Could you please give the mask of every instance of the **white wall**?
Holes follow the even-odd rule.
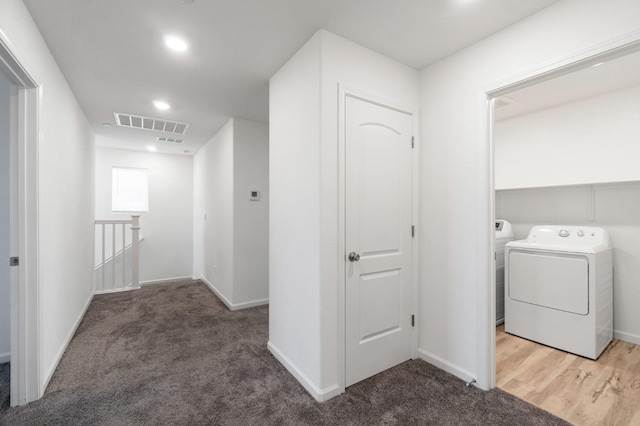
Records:
[[[640,154],[640,86],[635,86],[499,122],[494,125],[495,173],[495,189],[517,188],[588,183],[640,180],[640,168],[637,160]]]
[[[234,289],[233,300],[235,304],[268,299],[268,286],[269,214],[269,162],[268,125],[264,123],[234,118],[234,180],[233,184],[234,202]],[[257,190],[260,194],[260,201],[249,201],[250,190]]]
[[[418,72],[326,31],[320,31],[270,80],[270,160],[271,198],[270,221],[270,348],[317,399],[325,399],[340,393],[339,376],[341,360],[338,324],[339,308],[339,265],[343,258],[339,253],[338,219],[341,215],[338,197],[338,166],[339,86],[412,111],[418,111]],[[415,125],[417,131],[418,121],[416,116]]]
[[[194,183],[196,197],[194,202],[202,209],[194,218],[194,229],[201,228],[205,231],[200,235],[195,237],[196,244],[202,248],[202,252],[195,251],[196,257],[202,258],[201,269],[194,271],[194,277],[203,278],[219,292],[223,298],[232,299],[233,268],[233,224],[233,118],[205,145],[199,150],[194,159],[194,176],[199,177]]]
[[[40,345],[40,377],[42,392],[92,295],[92,268],[94,199],[93,168],[94,138],[93,133],[81,109],[22,1],[18,0],[3,0],[0,18],[0,29],[12,48],[18,60],[35,79],[41,87],[38,155],[39,159],[38,176],[38,222]]]
[[[9,264],[8,260],[10,256],[10,152],[10,118],[11,84],[0,72],[0,363],[8,361],[10,354],[10,293]]]
[[[193,223],[193,157],[187,156],[124,150],[98,147],[95,151],[95,216],[96,220],[121,219],[129,219],[129,215],[111,213],[112,189],[112,167],[130,167],[147,169],[149,181],[149,212],[140,214],[140,232],[144,239],[140,247],[140,282],[192,277]],[[96,142],[100,143],[99,135]]]
[[[268,127],[265,123],[233,118],[195,155],[194,163],[194,276],[203,279],[231,309],[238,309],[266,303],[268,299],[268,208],[269,204],[268,157]],[[250,190],[260,191],[260,201],[249,201]]]
[[[525,239],[532,226],[545,224],[554,225],[579,225],[601,227],[609,232],[611,245],[614,249],[613,255],[614,317],[614,337],[635,343],[640,345],[640,310],[637,305],[640,298],[640,287],[637,282],[640,274],[640,182],[635,183],[586,185],[498,191],[496,195],[496,216],[511,221],[516,239]]]
[[[530,17],[422,71],[420,88],[421,106],[421,184],[419,237],[420,241],[420,349],[424,357],[462,377],[479,377],[480,386],[486,386],[485,367],[477,323],[485,317],[485,307],[477,304],[485,298],[477,291],[487,288],[484,265],[478,259],[489,259],[489,250],[479,238],[490,224],[477,215],[488,190],[479,184],[485,153],[478,150],[480,142],[479,125],[482,121],[478,104],[480,90],[490,84],[528,71],[542,64],[640,29],[640,2],[628,0],[566,0],[553,5]]]
[[[319,390],[321,386],[320,373],[320,358],[322,354],[320,326],[320,197],[320,35],[316,34],[270,79],[269,100],[269,170],[270,192],[269,231],[270,238],[269,249],[269,344],[282,354],[299,372],[298,380],[311,383]]]

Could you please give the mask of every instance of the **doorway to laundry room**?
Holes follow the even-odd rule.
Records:
[[[0,261],[0,401],[0,410],[8,408],[10,401],[10,377],[11,327],[10,302],[11,297],[10,244],[11,225],[10,220],[11,210],[10,201],[11,177],[10,173],[11,165],[10,133],[11,107],[11,102],[13,87],[9,80],[0,73]]]
[[[573,423],[632,424],[631,418],[640,421],[640,410],[634,402],[640,395],[640,288],[637,284],[640,274],[640,53],[635,52],[603,62],[592,63],[579,70],[495,98],[492,130],[494,151],[496,294],[496,386]]]

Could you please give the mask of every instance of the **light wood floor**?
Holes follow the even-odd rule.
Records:
[[[504,326],[500,325],[497,329],[496,365],[497,377],[497,387],[576,425],[640,425],[640,346],[615,339],[596,361],[574,355],[504,333]]]

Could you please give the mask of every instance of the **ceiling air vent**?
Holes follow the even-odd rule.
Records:
[[[120,113],[113,113],[118,126],[140,129],[146,130],[159,131],[183,135],[185,134],[190,124],[154,118],[133,115]]]
[[[178,144],[182,144],[184,141],[181,139],[170,138],[164,137],[158,137],[157,140],[162,142],[166,142]]]

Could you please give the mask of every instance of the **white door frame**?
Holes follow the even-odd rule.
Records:
[[[526,87],[582,69],[600,62],[610,60],[640,50],[640,30],[628,34],[571,54],[495,83],[481,88],[478,92],[478,160],[478,174],[477,178],[479,185],[477,211],[480,225],[476,233],[479,242],[478,259],[477,303],[478,309],[477,327],[478,345],[478,372],[477,385],[483,389],[491,389],[496,386],[495,295],[495,260],[494,256],[495,246],[494,235],[495,205],[493,123],[493,102],[495,98]]]
[[[38,284],[39,280],[38,255],[38,161],[39,111],[41,88],[16,57],[10,41],[0,31],[0,72],[17,88],[16,99],[12,99],[11,136],[10,140],[11,158],[11,203],[11,256],[19,256],[20,265],[11,267],[11,391],[11,406],[22,405],[41,397],[39,362],[39,323]],[[0,259],[4,263],[9,259]]]
[[[416,113],[411,107],[403,105],[399,102],[382,99],[378,96],[338,84],[339,95],[338,122],[338,241],[338,324],[338,340],[337,344],[338,356],[338,387],[337,394],[345,393],[346,373],[346,253],[346,123],[346,96],[352,97],[411,115],[415,144],[412,161],[412,221],[416,228],[416,234],[412,241],[412,309],[415,316],[415,325],[412,332],[412,359],[417,359],[419,322],[419,297],[419,267],[418,221],[419,215],[418,203],[419,187],[419,175],[418,171],[419,159],[418,126]]]

